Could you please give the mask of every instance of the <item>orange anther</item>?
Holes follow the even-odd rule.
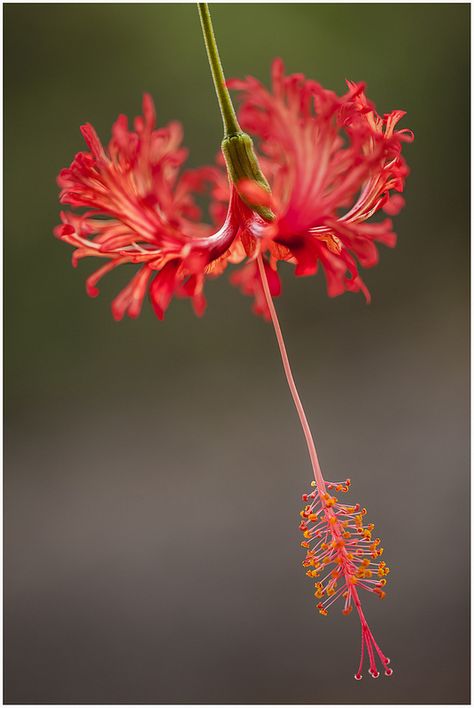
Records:
[[[342,614],[347,616],[348,615],[351,613],[352,609],[352,605],[342,610]]]

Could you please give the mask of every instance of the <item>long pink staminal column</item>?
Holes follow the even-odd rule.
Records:
[[[308,568],[307,575],[314,580],[330,565],[334,566],[321,581],[315,583],[315,597],[324,601],[318,603],[317,608],[322,615],[327,615],[329,607],[340,598],[345,599],[343,613],[348,616],[355,605],[361,626],[361,651],[359,667],[355,675],[356,681],[361,679],[365,654],[369,662],[369,673],[374,679],[380,675],[376,662],[377,656],[387,676],[392,676],[393,670],[387,666],[391,662],[384,654],[375,640],[363,612],[357,588],[368,590],[383,599],[385,595],[383,589],[389,569],[384,561],[377,560],[384,550],[379,547],[380,539],[372,540],[373,524],[364,525],[363,518],[367,511],[358,504],[351,506],[339,503],[336,497],[329,494],[331,490],[347,492],[350,485],[350,479],[343,482],[326,482],[322,474],[313,437],[294,379],[278,317],[273,302],[262,256],[258,255],[257,262],[262,286],[278,344],[287,381],[305,436],[315,480],[312,484],[318,489],[303,495],[303,501],[308,502],[301,513],[302,519],[300,527],[305,539],[301,545],[308,550],[303,566]]]
[[[288,384],[303,430],[307,445],[316,483],[320,492],[325,493],[325,486],[314,441],[306,415],[295,383],[285,345],[283,336],[270,291],[262,258],[259,254],[257,261],[265,297],[270,314],[280,352],[285,373]]]

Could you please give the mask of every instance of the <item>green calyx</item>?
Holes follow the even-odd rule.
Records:
[[[267,221],[272,221],[275,217],[272,211],[269,207],[249,202],[248,198],[240,192],[239,185],[242,180],[250,180],[254,182],[270,194],[271,190],[267,181],[261,170],[256,156],[254,151],[253,142],[250,136],[243,132],[239,132],[230,135],[226,135],[221,145],[229,176],[235,186],[240,197],[245,204]]]
[[[250,136],[242,132],[226,85],[224,73],[220,59],[209,8],[207,3],[198,3],[198,8],[205,45],[224,127],[224,139],[222,143],[222,149],[226,163],[229,177],[235,186],[240,197],[245,204],[267,221],[272,221],[275,217],[272,211],[266,206],[250,203],[248,199],[239,189],[239,183],[243,180],[250,180],[255,182],[267,192],[271,193],[269,185],[260,169]]]

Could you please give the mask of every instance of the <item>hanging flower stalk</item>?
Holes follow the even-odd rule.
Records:
[[[380,538],[372,539],[373,524],[365,524],[365,508],[341,503],[335,494],[348,492],[350,480],[335,484],[324,479],[308,421],[296,387],[273,300],[281,291],[278,262],[290,263],[298,277],[324,271],[329,296],[361,291],[368,302],[371,297],[358,268],[374,266],[378,260],[377,243],[393,247],[396,240],[390,217],[404,205],[401,196],[408,170],[401,153],[403,143],[414,140],[408,129],[395,129],[404,112],[394,111],[381,117],[366,96],[364,84],[347,83],[347,92],[341,97],[299,74],[285,76],[281,59],[273,61],[271,93],[254,78],[230,81],[228,85],[239,92],[243,102],[237,118],[224,77],[207,4],[198,3],[201,24],[224,127],[221,156],[215,165],[194,170],[182,170],[187,153],[181,144],[183,131],[177,122],[157,129],[153,100],[145,93],[142,116],[136,118],[132,130],[122,114],[114,124],[109,145],[104,147],[90,124],[80,128],[89,150],[77,154],[70,166],[59,173],[60,202],[83,211],[63,211],[54,235],[74,247],[73,264],[88,256],[100,258],[105,263],[86,279],[88,295],[97,297],[99,279],[118,266],[134,264],[136,273],[111,304],[114,319],[139,316],[146,293],[161,320],[174,296],[191,298],[196,314],[203,315],[206,305],[203,289],[206,279],[220,276],[229,264],[242,266],[231,274],[231,282],[254,299],[254,311],[273,323],[287,381],[307,443],[314,479],[301,513],[302,546],[307,552],[302,564],[314,584],[317,610],[325,616],[334,602],[341,599],[345,616],[355,607],[361,626],[361,658],[354,678],[361,679],[365,656],[371,677],[379,677],[378,665],[390,677],[389,661],[376,642],[364,614],[359,595],[363,589],[384,598],[388,567],[381,558]],[[211,194],[211,212],[217,227],[202,223],[195,197],[207,189]],[[249,132],[260,140],[258,157]],[[388,215],[381,221],[371,219],[382,210]]]

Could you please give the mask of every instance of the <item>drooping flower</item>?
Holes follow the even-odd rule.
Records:
[[[313,480],[311,492],[301,495],[305,505],[300,513],[301,519],[299,527],[304,537],[301,545],[306,551],[306,556],[302,563],[307,570],[306,575],[316,582],[314,595],[318,599],[317,608],[322,615],[327,615],[329,607],[339,599],[344,601],[342,613],[348,616],[355,605],[361,625],[361,654],[359,666],[355,676],[357,680],[361,680],[364,658],[367,653],[370,674],[374,679],[380,675],[377,666],[378,657],[386,676],[391,676],[393,671],[389,666],[390,660],[385,656],[375,640],[363,612],[358,591],[362,589],[377,595],[384,600],[386,580],[390,568],[380,558],[383,552],[379,538],[372,539],[374,524],[364,524],[366,509],[357,504],[352,506],[340,503],[333,492],[348,492],[350,482],[349,478],[342,483],[325,482],[323,487]]]
[[[377,678],[376,656],[390,676],[389,662],[376,643],[362,611],[358,589],[366,589],[383,597],[388,568],[380,558],[379,539],[371,540],[372,525],[364,525],[361,507],[340,504],[330,491],[346,491],[350,483],[325,483],[311,432],[296,386],[272,298],[281,292],[277,266],[279,260],[294,265],[296,275],[314,275],[321,264],[330,297],[348,291],[368,293],[358,268],[374,266],[378,259],[377,243],[396,245],[390,219],[370,221],[381,210],[392,216],[403,206],[402,192],[408,170],[401,154],[402,143],[414,139],[410,130],[394,130],[404,112],[396,111],[380,117],[365,95],[363,84],[348,83],[348,92],[341,97],[299,74],[284,77],[282,61],[274,61],[271,94],[254,77],[228,83],[242,94],[241,123],[259,141],[260,159],[256,158],[250,136],[242,133],[224,82],[207,3],[199,3],[200,16],[225,129],[221,158],[215,166],[182,172],[186,152],[181,145],[181,128],[176,122],[157,130],[153,101],[145,94],[142,113],[130,131],[126,117],[119,115],[106,148],[89,123],[81,128],[89,150],[78,153],[69,168],[60,171],[61,203],[83,211],[63,211],[54,235],[74,247],[73,265],[86,256],[100,257],[106,262],[85,281],[88,295],[97,296],[99,279],[122,264],[135,266],[134,276],[111,304],[115,319],[138,316],[147,291],[157,316],[162,319],[173,296],[190,297],[199,316],[205,309],[204,279],[219,276],[229,264],[243,264],[230,278],[245,294],[255,297],[254,312],[272,320],[288,384],[305,436],[314,475],[313,490],[305,496],[301,523],[307,555],[303,562],[309,576],[316,579],[327,566],[332,567],[314,587],[321,615],[342,596],[346,615],[356,606],[362,629],[362,652],[356,678],[360,680],[365,651],[369,658],[369,674]],[[195,195],[211,186],[210,212],[222,226],[216,230],[201,222]]]
[[[87,294],[97,296],[99,279],[118,266],[131,263],[139,266],[130,282],[114,300],[111,308],[115,318],[139,316],[146,291],[160,320],[173,296],[191,297],[197,315],[205,310],[204,279],[220,275],[229,263],[248,262],[230,279],[255,300],[255,312],[269,318],[255,261],[259,253],[264,253],[273,296],[279,294],[278,260],[295,264],[295,275],[313,275],[321,263],[330,297],[349,291],[361,291],[370,298],[357,266],[370,267],[378,261],[377,242],[394,247],[396,238],[389,217],[377,222],[367,221],[380,209],[394,215],[404,203],[400,195],[408,170],[401,154],[402,143],[414,139],[411,131],[394,129],[403,112],[395,111],[380,118],[364,93],[364,85],[348,82],[348,92],[341,97],[299,74],[284,77],[282,61],[274,60],[272,94],[253,78],[228,82],[244,96],[239,118],[246,129],[260,139],[260,163],[271,187],[271,194],[254,180],[229,181],[221,160],[215,168],[181,171],[187,153],[181,145],[182,132],[178,122],[156,130],[154,105],[149,95],[144,95],[143,116],[136,119],[133,131],[122,114],[115,123],[107,150],[90,124],[81,128],[90,151],[78,153],[70,167],[60,171],[61,203],[86,209],[84,213],[64,212],[54,234],[76,248],[72,263],[91,255],[107,261],[86,280]],[[212,187],[211,213],[224,225],[216,231],[201,221],[195,197],[208,184]],[[265,208],[275,213],[273,221],[260,215]]]

